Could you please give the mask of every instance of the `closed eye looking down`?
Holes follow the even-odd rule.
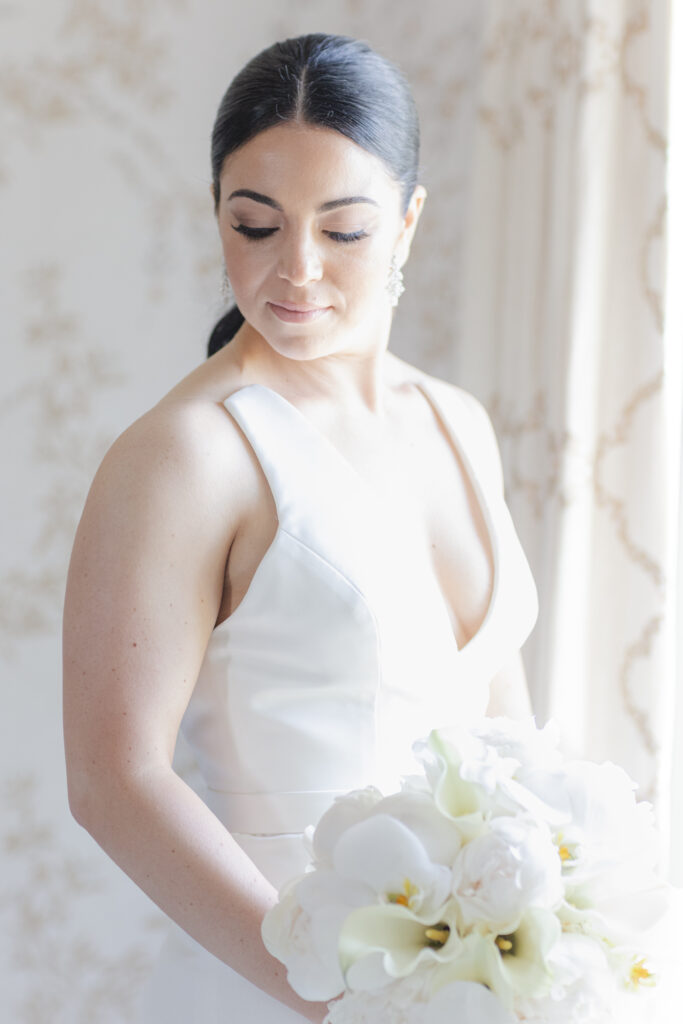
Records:
[[[278,230],[278,228],[252,228],[242,224],[232,226],[234,230],[243,234],[248,238],[256,240],[268,237]],[[335,241],[342,242],[352,242],[369,236],[363,229],[358,231],[350,233],[345,233],[333,231],[323,232]]]

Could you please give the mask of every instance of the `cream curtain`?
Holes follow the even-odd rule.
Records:
[[[537,579],[542,604],[537,627],[524,652],[538,719],[556,718],[568,747],[579,755],[621,763],[640,785],[639,796],[654,801],[667,845],[681,825],[672,815],[672,765],[676,697],[675,606],[677,534],[675,518],[680,482],[680,392],[674,372],[677,348],[670,334],[671,205],[667,206],[668,128],[671,111],[671,10],[666,0],[549,0],[545,3],[492,0],[483,36],[475,122],[469,222],[463,262],[465,276],[455,378],[480,396],[491,412],[503,449],[509,502]]]

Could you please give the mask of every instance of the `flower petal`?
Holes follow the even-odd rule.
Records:
[[[461,942],[455,927],[455,906],[446,906],[431,918],[420,919],[404,907],[388,905],[362,908],[352,912],[345,921],[340,933],[339,944],[340,960],[347,984],[352,988],[359,987],[366,969],[361,960],[378,953],[383,953],[383,968],[389,978],[399,978],[412,973],[420,962],[445,962],[458,954]],[[443,946],[432,948],[428,943],[427,929],[442,923],[447,924],[451,932]]]
[[[516,1019],[503,1005],[496,995],[483,984],[470,981],[456,981],[442,987],[430,1001],[423,1006],[418,1006],[409,1019],[409,1024],[475,1024],[516,1024]]]
[[[417,911],[428,912],[444,904],[450,889],[450,870],[446,867],[432,862],[416,835],[401,822],[385,814],[378,814],[351,826],[339,839],[333,852],[334,868],[340,874],[369,886],[384,900],[394,894],[410,899],[409,906]],[[411,890],[406,893],[407,885]]]
[[[323,865],[331,863],[333,850],[340,836],[352,825],[367,818],[375,806],[384,796],[375,786],[369,786],[363,789],[355,790],[335,799],[332,804],[319,820],[311,839],[315,860]]]
[[[343,991],[344,981],[336,952],[336,938],[339,928],[334,933],[334,943],[332,949],[319,941],[320,936],[312,932],[310,916],[298,905],[295,887],[290,887],[285,895],[266,913],[261,926],[262,939],[267,950],[286,966],[289,985],[303,998],[315,1001],[332,999]]]
[[[460,849],[462,842],[461,834],[451,818],[444,816],[436,807],[431,793],[405,789],[400,792],[386,797],[375,806],[375,813],[386,813],[401,822],[417,836],[424,847],[430,859],[436,863],[451,866]]]

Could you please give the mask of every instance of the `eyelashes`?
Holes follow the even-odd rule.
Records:
[[[251,228],[241,224],[236,226],[232,225],[234,231],[239,232],[252,239],[258,239],[265,238],[273,234],[278,229],[272,228]]]
[[[351,233],[331,232],[333,231],[325,232],[329,237],[336,241],[343,242],[351,242],[368,237],[367,231],[359,230],[359,231]]]
[[[235,231],[241,233],[250,239],[255,240],[267,238],[276,232],[279,228],[252,228],[242,224],[236,225],[231,225]],[[368,237],[367,231],[361,230],[356,232],[346,233],[331,231],[323,232],[333,240],[338,242],[345,243],[356,241]]]

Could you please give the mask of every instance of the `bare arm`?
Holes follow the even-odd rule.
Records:
[[[491,681],[489,702],[486,714],[493,717],[504,716],[514,719],[521,719],[533,714],[521,653],[518,652],[515,656]]]
[[[171,917],[208,950],[268,993],[313,1022],[322,1021],[326,1006],[301,1000],[288,986],[284,967],[265,951],[259,929],[266,910],[277,900],[277,893],[205,804],[171,769],[179,723],[187,706],[220,605],[227,553],[235,532],[239,476],[230,460],[236,449],[236,433],[227,426],[225,410],[208,404],[158,407],[131,427],[109,451],[93,483],[76,536],[67,583],[64,620],[64,724],[70,804],[74,815],[118,865]]]

